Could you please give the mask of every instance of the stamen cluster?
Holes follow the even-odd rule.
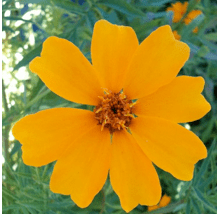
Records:
[[[133,112],[133,107],[135,103],[134,103],[130,100],[128,100],[126,95],[123,94],[123,92],[115,93],[109,92],[107,90],[105,95],[101,97],[99,97],[101,100],[94,110],[95,114],[95,117],[98,121],[98,125],[101,125],[101,130],[105,129],[103,128],[108,128],[111,134],[116,131],[119,131],[123,129],[128,129],[128,128],[130,124],[133,117],[134,119]]]

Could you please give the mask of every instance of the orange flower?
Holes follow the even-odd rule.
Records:
[[[172,4],[172,6],[168,8],[167,7],[167,11],[172,11],[174,12],[173,21],[175,23],[179,22],[185,14],[187,12],[188,2],[184,2],[183,5],[181,2],[177,2],[174,4]],[[185,19],[183,20],[186,25],[190,24],[198,15],[202,14],[202,11],[198,10],[192,10],[192,11],[188,13]],[[195,33],[199,32],[198,31],[198,27],[197,27],[192,31]]]
[[[183,5],[181,2],[177,2],[173,4],[172,5],[172,6],[167,8],[167,11],[173,11],[174,15],[173,13],[173,22],[176,23],[180,21],[185,14],[187,10],[188,4],[188,2],[184,2]]]
[[[153,206],[149,206],[148,209],[148,211],[152,211],[166,206],[170,203],[171,199],[171,197],[170,197],[165,194],[161,199],[158,205]]]
[[[185,24],[187,25],[191,23],[195,18],[201,14],[202,14],[202,11],[198,10],[194,10],[190,12],[189,12],[187,16],[184,20]]]
[[[173,34],[175,38],[175,39],[180,40],[181,38],[181,37],[176,30],[172,32],[174,33]]]
[[[152,162],[178,179],[187,181],[192,179],[195,163],[207,156],[207,151],[201,140],[192,132],[177,124],[200,119],[210,110],[210,105],[201,94],[204,86],[204,81],[202,77],[176,76],[189,57],[189,47],[184,43],[174,39],[170,26],[162,26],[155,31],[139,45],[135,32],[129,27],[113,25],[103,19],[95,24],[91,46],[92,64],[87,60],[76,46],[67,40],[54,37],[50,37],[44,42],[41,57],[36,57],[30,64],[30,70],[38,75],[52,91],[64,98],[73,102],[96,106],[93,112],[87,110],[68,108],[56,108],[45,110],[25,117],[16,123],[13,128],[13,136],[22,143],[23,159],[25,164],[38,167],[57,160],[51,177],[50,186],[51,191],[66,195],[71,195],[71,199],[80,207],[87,207],[103,186],[110,171],[110,180],[114,190],[119,197],[123,209],[128,212],[139,204],[152,206],[158,203],[161,197],[161,188],[158,176]]]

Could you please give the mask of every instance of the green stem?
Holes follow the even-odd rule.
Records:
[[[46,91],[38,95],[33,99],[29,102],[28,103],[25,107],[24,111],[25,110],[28,109],[30,107],[34,104],[39,100],[45,96],[49,93],[50,93],[50,91],[48,88]]]
[[[8,152],[9,146],[9,132],[11,127],[10,125],[6,125],[3,130],[3,142],[4,154],[5,162],[8,163],[9,166],[7,167],[6,168],[6,175],[5,175],[7,179],[9,176],[9,171],[8,167],[10,167],[10,159],[9,150]],[[9,111],[6,95],[5,88],[5,87],[3,79],[2,80],[2,93],[3,105],[5,113],[6,115]],[[11,188],[10,187],[9,184],[6,184],[7,189]]]

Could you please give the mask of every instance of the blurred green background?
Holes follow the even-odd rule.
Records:
[[[181,41],[185,42],[191,47],[191,57],[180,72],[181,75],[204,76],[206,83],[203,94],[212,106],[212,110],[205,117],[200,120],[183,125],[198,135],[205,144],[209,152],[208,157],[196,164],[194,179],[189,182],[179,181],[164,171],[157,169],[161,182],[163,193],[171,197],[172,201],[168,206],[149,213],[210,214],[217,213],[217,148],[215,139],[217,131],[217,107],[216,103],[217,85],[217,0],[190,0],[188,10],[198,9],[204,12],[188,25],[181,23],[176,24],[172,23],[173,12],[166,12],[166,8],[178,1],[172,0],[73,0],[2,0],[2,32],[3,51],[2,55],[3,65],[2,95],[3,101],[3,165],[2,169],[3,213],[31,214],[42,213],[52,214],[57,213],[78,213],[82,214],[89,213],[113,213],[118,214],[125,213],[122,209],[118,198],[111,188],[109,180],[88,208],[80,209],[71,201],[70,197],[52,193],[49,189],[49,181],[54,163],[38,168],[27,166],[22,162],[21,144],[12,137],[11,129],[14,123],[24,116],[45,109],[56,107],[65,107],[88,108],[88,106],[81,105],[64,100],[49,90],[39,78],[38,76],[30,72],[28,65],[33,58],[40,55],[43,41],[48,37],[53,35],[67,39],[79,47],[86,57],[90,60],[90,46],[94,23],[100,19],[106,19],[112,23],[131,26],[136,32],[140,42],[146,38],[150,33],[158,27],[167,24],[171,25],[172,29],[178,31],[181,36]],[[136,214],[147,212],[147,206],[139,206],[129,213]],[[191,31],[198,26],[199,30],[196,34]]]

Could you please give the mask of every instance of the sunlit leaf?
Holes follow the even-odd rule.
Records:
[[[67,0],[51,0],[54,4],[56,6],[69,12],[70,13],[75,14],[84,15],[84,10],[78,5],[71,1]]]
[[[42,44],[40,44],[36,47],[23,57],[23,58],[14,68],[14,70],[16,70],[23,66],[27,66],[25,65],[29,64],[29,62],[37,56],[41,56],[40,55],[42,48]]]
[[[105,0],[101,0],[98,4],[98,5],[102,5],[107,6],[116,10],[127,15],[136,16],[134,17],[141,16],[145,16],[145,14],[143,12],[132,5],[128,3],[126,2],[128,1],[122,0],[108,0],[110,1]]]

